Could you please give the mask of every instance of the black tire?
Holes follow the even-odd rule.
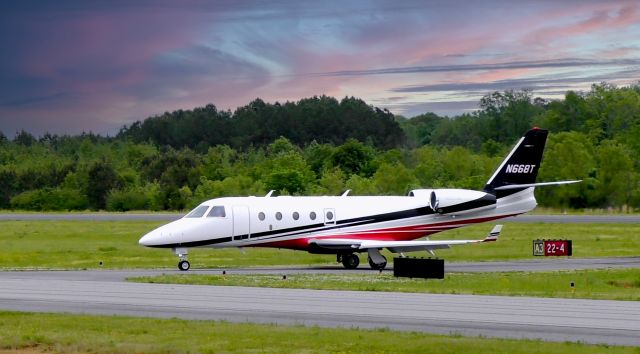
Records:
[[[348,254],[342,256],[342,263],[345,269],[354,269],[358,267],[360,261],[358,255],[356,254]]]
[[[178,268],[182,271],[186,271],[190,269],[190,263],[188,261],[184,260],[183,260],[178,263]]]
[[[386,265],[387,265],[387,261],[386,257],[382,256],[384,258],[384,262],[379,264],[373,263],[372,259],[369,256],[368,258],[368,262],[372,270],[381,270],[385,269]]]

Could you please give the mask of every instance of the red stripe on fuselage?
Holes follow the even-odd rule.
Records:
[[[383,241],[407,241],[430,235],[439,232],[464,226],[464,224],[475,224],[508,217],[519,214],[511,214],[509,215],[497,216],[473,219],[458,220],[433,224],[424,224],[390,228],[376,229],[339,233],[331,235],[315,236],[306,236],[295,239],[268,242],[259,244],[247,245],[247,247],[260,247],[281,248],[297,250],[309,250],[309,240],[314,239],[361,239]]]

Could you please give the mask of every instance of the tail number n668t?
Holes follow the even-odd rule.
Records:
[[[524,164],[507,164],[505,172],[508,173],[532,173],[536,165]]]

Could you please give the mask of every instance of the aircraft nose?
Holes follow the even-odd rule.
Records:
[[[147,246],[149,242],[149,234],[147,234],[143,236],[139,239],[139,244],[143,246]]]
[[[154,230],[146,234],[142,237],[140,238],[139,243],[140,245],[145,246],[152,246],[157,244],[158,240],[158,239],[160,235]]]

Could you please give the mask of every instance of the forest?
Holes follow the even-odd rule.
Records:
[[[45,211],[80,210],[184,210],[212,198],[226,196],[262,195],[272,189],[281,195],[337,195],[350,188],[352,195],[404,195],[412,188],[445,187],[480,189],[520,136],[533,126],[549,129],[550,133],[538,181],[582,179],[580,184],[536,189],[536,195],[541,206],[564,209],[608,209],[625,212],[637,211],[640,207],[640,84],[622,87],[595,83],[588,92],[569,91],[560,100],[544,100],[525,90],[487,93],[479,102],[479,110],[450,118],[427,113],[409,119],[369,105],[361,99],[346,97],[341,100],[325,96],[307,98],[296,102],[270,103],[257,99],[233,111],[220,111],[212,104],[190,110],[180,110],[150,117],[124,127],[113,137],[85,133],[73,136],[48,134],[38,137],[21,130],[11,139],[0,133],[0,209]]]

